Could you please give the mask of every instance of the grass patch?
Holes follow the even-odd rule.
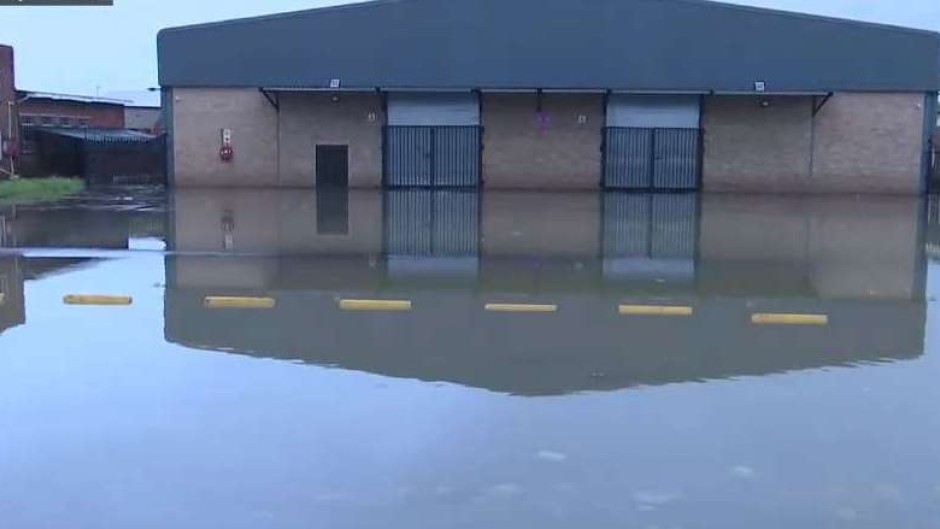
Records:
[[[86,187],[83,180],[72,178],[51,177],[47,178],[24,178],[0,182],[0,204],[6,205],[54,201],[82,191]]]

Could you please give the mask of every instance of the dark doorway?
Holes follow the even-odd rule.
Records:
[[[316,150],[316,184],[318,188],[344,188],[348,187],[348,146],[342,145],[317,145]]]

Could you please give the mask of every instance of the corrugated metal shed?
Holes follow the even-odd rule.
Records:
[[[345,88],[507,88],[727,91],[754,91],[756,81],[765,81],[767,91],[933,91],[940,88],[940,37],[937,33],[694,0],[380,0],[372,2],[167,30],[159,34],[160,83],[164,86],[224,86],[328,88],[335,79]]]
[[[44,133],[67,137],[89,142],[120,142],[124,143],[139,142],[149,142],[157,137],[154,135],[148,134],[133,130],[121,129],[92,129],[56,128],[42,128],[38,130]]]

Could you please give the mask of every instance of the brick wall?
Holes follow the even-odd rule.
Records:
[[[124,128],[125,118],[123,105],[102,103],[87,103],[72,101],[38,98],[29,98],[21,102],[19,110],[21,116],[50,117],[64,117],[76,119],[88,118],[88,126],[95,128]]]
[[[707,191],[741,191],[794,192],[805,188],[810,172],[812,97],[784,97],[718,96],[707,98],[703,109],[704,145],[703,187]],[[762,99],[770,103],[766,108],[759,105]]]
[[[349,145],[349,186],[356,188],[380,187],[382,177],[382,127],[384,122],[381,99],[375,94],[339,94],[336,102],[330,94],[285,93],[280,95],[279,153],[280,167],[280,184],[287,186],[314,186],[316,182],[316,148],[317,144],[332,145]]]
[[[600,185],[602,128],[604,124],[603,96],[598,94],[544,94],[542,108],[543,122],[539,121],[536,94],[483,94],[484,149],[483,154],[483,177],[487,188],[554,189],[595,189]],[[583,115],[585,122],[578,122]]]
[[[175,185],[183,186],[275,186],[279,184],[277,165],[277,113],[267,99],[256,89],[177,89],[171,92],[174,129],[173,134]],[[223,129],[231,129],[234,152],[234,158],[230,163],[220,160],[221,134]]]
[[[924,94],[865,94],[841,93],[835,95],[813,116],[813,97],[720,96],[707,98],[704,110],[704,190],[709,191],[778,192],[916,193],[920,190],[924,113]],[[760,105],[762,99],[770,103],[766,108]]]
[[[16,122],[16,107],[11,105],[15,100],[15,80],[14,51],[12,47],[0,45],[0,135],[7,140],[18,137]],[[0,161],[0,169],[11,171],[10,158],[4,155]],[[0,179],[6,178],[4,174],[0,172]]]
[[[921,170],[924,135],[924,94],[836,94],[820,111],[815,120],[813,163],[813,189],[821,191],[895,193],[918,193],[921,185]]]
[[[814,116],[811,96],[718,96],[706,98],[703,114],[704,129],[703,184],[705,191],[917,193],[920,187],[924,112],[924,94],[837,94]],[[281,113],[256,89],[175,89],[173,98],[175,131],[174,152],[178,185],[235,186],[314,186],[316,181],[316,144],[348,144],[350,187],[375,187],[381,184],[382,165],[381,134],[383,119],[380,98],[373,94],[341,94],[337,102],[328,94],[293,93],[280,95]],[[484,94],[482,119],[484,128],[483,177],[487,189],[596,189],[600,184],[602,131],[605,120],[601,94],[544,94],[540,114],[536,94]],[[234,133],[235,161],[229,164],[219,161],[220,130],[229,127]]]

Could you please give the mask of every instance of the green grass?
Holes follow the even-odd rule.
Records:
[[[48,178],[23,178],[15,180],[0,181],[0,204],[6,205],[30,203],[53,201],[69,196],[84,190],[85,184],[83,180],[71,178],[50,177]]]

